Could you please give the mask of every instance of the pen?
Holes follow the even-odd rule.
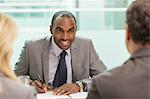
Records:
[[[41,78],[39,74],[37,74],[38,79],[42,85],[43,87],[43,83]]]
[[[38,79],[40,82],[42,84],[42,88],[43,88],[45,92],[47,92],[47,88],[46,87],[43,87],[44,86],[45,86],[44,83],[43,83],[41,78],[39,74],[37,74]]]

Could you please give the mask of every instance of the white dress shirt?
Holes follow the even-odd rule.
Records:
[[[58,64],[59,63],[60,55],[63,50],[59,48],[55,42],[54,43],[54,38],[52,37],[51,47],[50,47],[49,62],[49,83],[51,83],[51,85],[54,79]],[[67,67],[67,83],[72,83],[72,74],[71,61],[71,57],[70,48],[64,51],[66,51],[67,52],[67,56],[66,54],[65,59]]]

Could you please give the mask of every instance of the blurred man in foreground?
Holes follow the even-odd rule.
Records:
[[[150,99],[150,0],[135,0],[130,6],[127,11],[127,16],[126,41],[126,45],[128,50],[131,55],[131,56],[122,66],[109,71],[101,74],[95,78],[94,77],[92,87],[88,95],[88,99]]]

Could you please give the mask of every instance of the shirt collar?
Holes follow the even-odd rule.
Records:
[[[60,55],[63,50],[60,48],[58,46],[55,42],[53,36],[52,39],[52,48],[54,52],[55,55],[58,56]],[[67,52],[67,55],[70,55],[70,48],[66,49],[68,50],[64,50]]]

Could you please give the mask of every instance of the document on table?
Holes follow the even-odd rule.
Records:
[[[88,93],[86,92],[82,92],[71,94],[68,96],[63,95],[57,96],[55,96],[51,93],[53,93],[51,90],[50,92],[39,94],[37,95],[37,99],[86,99]]]
[[[77,92],[79,93],[70,94],[71,99],[86,99],[88,94],[88,92]]]

